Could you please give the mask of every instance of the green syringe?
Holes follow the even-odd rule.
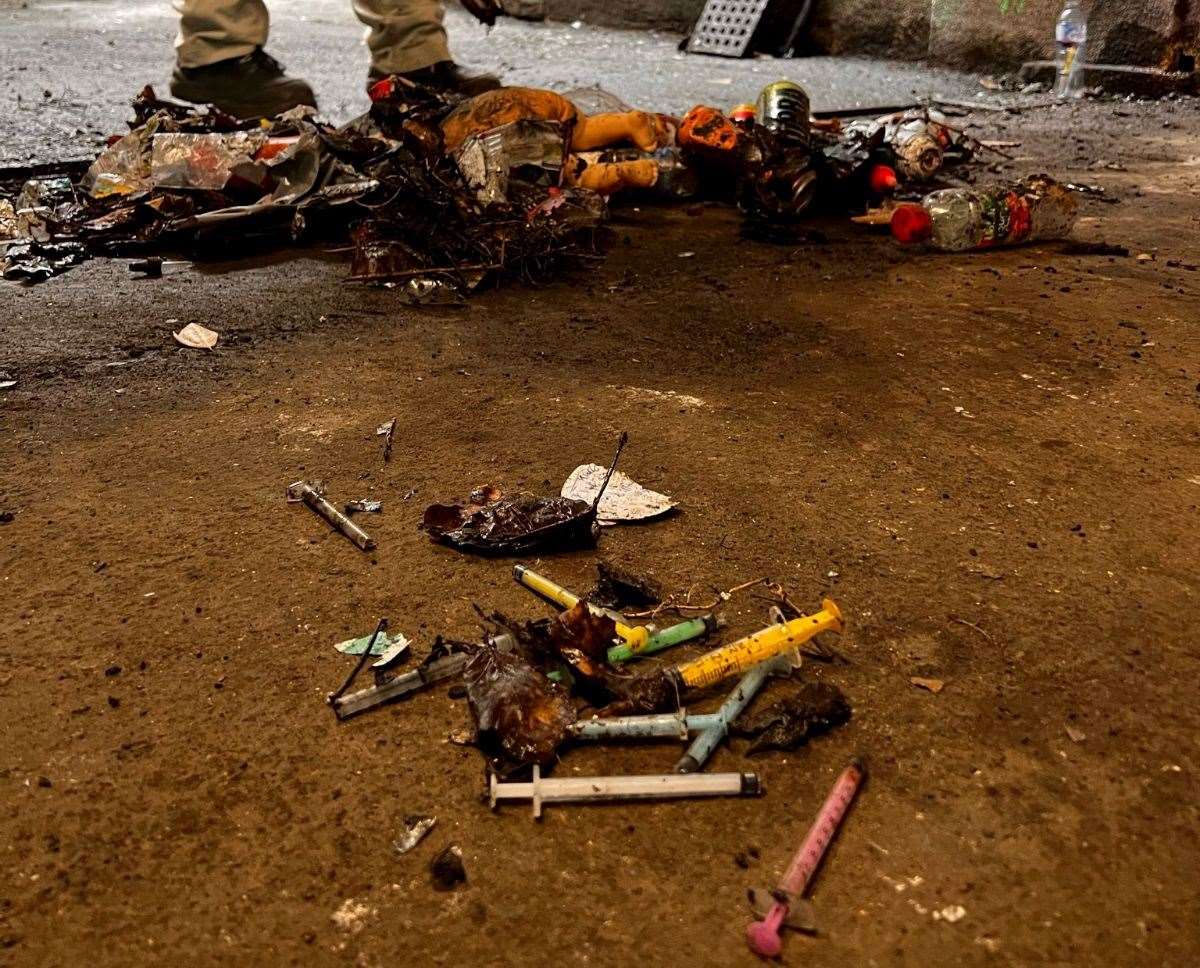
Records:
[[[705,637],[718,629],[721,624],[713,614],[687,620],[660,631],[652,631],[644,626],[632,626],[616,621],[616,632],[623,642],[610,648],[607,654],[609,662],[615,664],[652,654],[682,643]],[[519,583],[552,602],[566,609],[572,608],[580,601],[580,597],[547,578],[522,565],[515,565],[514,577]]]

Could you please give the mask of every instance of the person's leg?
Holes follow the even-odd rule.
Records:
[[[442,22],[443,12],[440,0],[351,0],[356,15],[368,27],[367,42],[371,56],[369,83],[392,74],[399,74],[428,87],[471,95],[499,87],[500,81],[491,74],[473,74],[462,70],[452,60]]]
[[[175,42],[178,66],[185,69],[203,67],[220,61],[249,55],[266,44],[269,24],[268,10],[262,0],[175,0],[174,7],[180,15],[179,33]]]
[[[175,97],[194,103],[212,104],[226,112],[242,118],[270,117],[300,105],[316,105],[310,85],[300,79],[288,77],[279,64],[262,50],[268,35],[269,16],[263,0],[174,0],[180,16],[180,30],[176,41],[177,63],[169,88]]]
[[[440,0],[352,0],[354,12],[367,27],[367,44],[370,51],[372,73],[376,75],[406,74],[451,60],[446,33],[442,25],[443,12]]]

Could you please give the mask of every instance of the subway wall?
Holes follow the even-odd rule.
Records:
[[[1014,69],[1026,60],[1050,56],[1053,49],[1053,28],[1063,0],[816,0],[802,49],[806,53],[847,55],[858,54],[930,61],[957,67],[998,71]],[[1090,0],[1088,59],[1093,62],[1172,67],[1180,65],[1180,55],[1195,57],[1200,39],[1200,0]],[[553,20],[576,20],[610,26],[686,31],[704,6],[704,0],[547,0],[547,13]],[[776,0],[797,9],[802,0]],[[777,22],[788,20],[785,9]]]

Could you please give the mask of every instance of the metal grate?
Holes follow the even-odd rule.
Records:
[[[688,52],[731,57],[743,57],[747,51],[754,32],[764,12],[771,0],[707,0],[689,39],[687,47]]]

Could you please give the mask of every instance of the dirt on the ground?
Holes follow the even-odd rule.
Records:
[[[786,939],[785,963],[811,965],[1193,965],[1200,955],[1197,656],[1200,124],[1192,105],[1090,105],[975,118],[983,137],[1021,142],[1004,172],[1044,170],[1104,186],[1116,203],[1086,201],[1076,237],[1128,245],[1129,257],[1068,256],[1057,243],[954,257],[911,251],[834,218],[817,220],[829,243],[779,247],[740,240],[732,211],[620,210],[608,261],[547,287],[483,293],[462,310],[415,310],[385,291],[348,285],[339,256],[292,252],[133,280],[119,262],[96,262],[34,289],[0,289],[0,367],[17,377],[0,410],[0,961],[6,964],[747,965],[745,889],[774,883],[837,774],[855,753],[867,757],[872,774],[813,890],[821,934]],[[797,751],[744,758],[747,740],[733,739],[707,768],[759,772],[763,798],[548,808],[540,825],[519,804],[488,811],[481,756],[448,740],[470,717],[445,686],[339,725],[324,702],[354,662],[331,647],[388,617],[422,655],[439,633],[466,639],[478,631],[472,603],[531,618],[551,611],[511,580],[511,561],[478,559],[430,543],[416,528],[423,507],[487,483],[552,493],[578,463],[606,461],[621,430],[632,435],[621,468],[680,501],[682,513],[659,523],[605,530],[599,551],[548,556],[536,566],[569,587],[587,588],[601,554],[698,598],[761,575],[782,582],[805,607],[832,596],[846,613],[845,666],[808,662],[803,676],[839,685],[854,707],[851,723]],[[283,493],[298,478],[321,478],[334,499],[382,498],[384,513],[363,517],[379,548],[364,555]],[[555,768],[558,776],[668,772],[683,748],[665,740],[575,748]],[[428,862],[451,843],[460,845],[468,881],[449,893],[432,890]],[[763,625],[766,604],[746,591],[729,602],[725,641]],[[194,320],[223,334],[213,353],[176,346],[170,331]],[[429,838],[403,856],[391,844],[414,813],[439,818]],[[393,460],[382,463],[376,426],[397,418]],[[944,681],[940,693],[913,685],[912,677]]]

